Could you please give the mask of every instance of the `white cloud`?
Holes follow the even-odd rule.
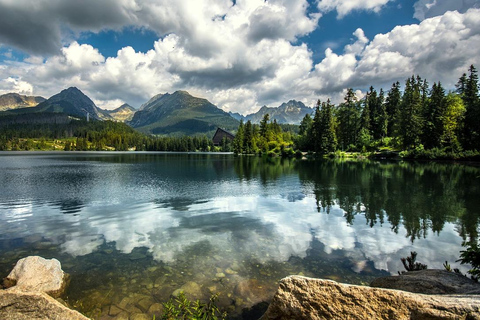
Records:
[[[353,11],[360,10],[370,10],[377,13],[391,0],[329,0],[320,0],[318,3],[318,7],[321,12],[327,12],[331,11],[336,10],[338,14],[338,18],[342,18],[348,14]]]
[[[454,0],[456,1],[448,0],[418,0],[414,5],[415,12],[413,17],[423,22],[424,19],[442,15],[448,11],[457,11],[461,13],[465,12],[471,8],[480,8],[480,0]]]
[[[8,93],[10,92],[14,92],[25,95],[32,95],[33,93],[33,85],[27,82],[16,78],[10,77],[8,77],[0,82],[0,94]]]
[[[230,1],[216,0],[199,1],[187,6],[181,2],[173,5],[170,0],[121,0],[112,5],[117,18],[106,18],[104,27],[114,28],[129,24],[149,28],[164,35],[146,52],[138,52],[130,47],[121,48],[115,56],[106,58],[93,46],[75,42],[62,46],[58,53],[50,56],[34,55],[22,62],[6,62],[0,65],[0,79],[14,79],[24,87],[3,81],[0,90],[31,92],[48,97],[69,86],[77,86],[102,106],[109,108],[121,101],[137,107],[154,95],[181,89],[207,99],[226,110],[246,114],[256,111],[263,105],[276,106],[291,99],[300,100],[312,107],[317,99],[325,100],[329,97],[335,103],[342,102],[345,88],[351,87],[360,92],[371,86],[389,88],[393,81],[400,81],[413,74],[419,74],[430,81],[442,81],[445,87],[452,88],[458,77],[472,64],[478,64],[480,48],[471,43],[480,43],[480,9],[471,9],[464,13],[448,12],[413,25],[399,26],[387,33],[377,35],[370,41],[361,29],[354,30],[352,42],[340,52],[327,48],[323,59],[314,65],[312,51],[306,44],[291,42],[315,29],[319,15],[308,16],[306,1],[273,0],[268,2],[257,0]],[[356,2],[330,0],[317,3],[324,11],[336,9],[339,13],[346,14],[352,10],[380,10],[387,0]],[[86,29],[98,30],[103,28],[94,12],[91,19],[76,20],[65,13],[60,19],[77,32]],[[31,11],[40,14],[44,12],[41,6],[32,5]],[[58,11],[61,6],[58,1],[48,1]],[[41,22],[59,27],[54,19]],[[6,6],[7,0],[0,0],[0,5]],[[16,10],[25,10],[16,5]],[[103,7],[97,7],[99,13]]]

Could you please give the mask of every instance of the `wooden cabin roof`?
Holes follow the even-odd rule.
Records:
[[[219,128],[218,127],[212,139],[215,146],[216,145],[220,145],[222,141],[223,138],[226,138],[232,140],[235,138],[235,135],[223,129]]]

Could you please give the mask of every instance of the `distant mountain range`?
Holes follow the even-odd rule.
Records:
[[[276,108],[272,107],[263,106],[260,110],[255,113],[243,116],[238,113],[230,113],[231,116],[238,120],[242,120],[245,122],[249,120],[253,123],[260,123],[260,122],[266,114],[269,114],[270,121],[276,119],[277,123],[282,124],[299,124],[306,114],[312,114],[314,110],[304,105],[301,101],[291,100],[288,102],[283,104]]]
[[[277,108],[262,107],[258,112],[246,116],[225,112],[205,99],[195,97],[184,91],[177,91],[171,94],[167,93],[154,96],[137,110],[126,103],[115,110],[105,110],[98,108],[91,99],[74,86],[62,91],[46,100],[41,97],[32,97],[11,93],[0,96],[0,116],[3,116],[3,123],[22,123],[34,121],[38,123],[55,123],[67,121],[68,117],[79,118],[86,118],[88,113],[90,119],[101,120],[112,120],[125,122],[132,127],[146,133],[165,135],[181,135],[212,134],[219,127],[233,132],[238,128],[239,120],[250,121],[254,123],[259,123],[267,113],[279,123],[299,124],[306,113],[312,113],[313,109],[307,107],[301,102],[293,100],[283,104]],[[63,114],[67,117],[59,118],[53,114]]]
[[[132,120],[132,119],[134,115],[137,110],[131,106],[127,104],[124,104],[119,107],[113,110],[103,110],[103,113],[108,115],[108,116],[116,121],[125,122]]]
[[[212,133],[219,127],[234,131],[238,127],[239,122],[228,114],[211,103],[207,100],[191,96],[187,91],[177,91],[171,94],[163,94],[157,95],[141,106],[139,110],[135,113],[132,120],[127,123],[141,131],[156,134],[190,135],[201,133]]]
[[[38,96],[30,96],[22,95],[15,93],[8,93],[0,96],[0,111],[12,110],[12,109],[32,107],[36,106],[40,103],[46,100],[45,98]]]

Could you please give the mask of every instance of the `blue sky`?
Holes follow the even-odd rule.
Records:
[[[412,74],[419,74],[431,82],[440,81],[448,88],[452,88],[460,75],[472,64],[478,65],[480,61],[480,0],[269,0],[195,0],[85,0],[81,2],[73,0],[0,0],[0,93],[15,92],[48,97],[70,86],[76,86],[92,98],[99,107],[112,109],[126,102],[137,108],[155,94],[187,89],[193,95],[206,98],[224,110],[248,114],[265,105],[273,107],[291,99],[301,100],[311,107],[317,99],[331,99],[336,103],[341,102],[346,89],[353,87],[360,99],[370,85],[387,91],[393,82],[401,81]]]

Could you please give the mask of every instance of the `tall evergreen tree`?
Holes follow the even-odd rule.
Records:
[[[250,120],[248,120],[244,128],[244,137],[243,148],[243,152],[247,154],[251,154],[256,152],[256,150],[255,135],[253,126]]]
[[[402,140],[403,148],[406,149],[417,146],[420,140],[422,122],[421,111],[422,107],[421,82],[417,81],[414,76],[406,80],[405,90],[402,99],[399,122],[399,127],[397,133]]]
[[[334,116],[333,112],[334,106],[331,104],[329,98],[326,103],[324,102],[322,103],[321,114],[321,153],[325,153],[334,152],[336,149],[337,141],[335,131],[335,127]]]
[[[428,103],[424,109],[423,114],[422,142],[427,149],[438,147],[441,147],[444,127],[445,107],[445,92],[440,82],[433,84],[430,98]]]
[[[476,69],[472,64],[469,69],[469,75],[465,85],[464,92],[462,96],[466,109],[464,127],[464,142],[466,149],[474,150],[475,149],[480,150],[480,103],[478,81],[478,75]]]
[[[393,84],[387,95],[385,106],[387,118],[387,136],[394,136],[395,129],[398,123],[400,106],[401,104],[401,99],[400,84],[397,80],[397,82]]]
[[[361,106],[357,99],[356,95],[352,88],[349,88],[346,94],[344,99],[345,101],[337,107],[337,120],[338,124],[337,129],[337,138],[341,149],[345,150],[352,146],[356,145],[358,139],[358,135],[360,127],[361,119]]]
[[[239,154],[243,153],[244,151],[243,145],[244,141],[244,129],[243,118],[240,122],[238,129],[233,142],[233,149],[234,153]]]
[[[312,124],[311,130],[311,134],[313,145],[313,149],[316,153],[320,153],[322,148],[322,122],[320,108],[321,104],[320,100],[318,100],[315,109],[315,113]]]

